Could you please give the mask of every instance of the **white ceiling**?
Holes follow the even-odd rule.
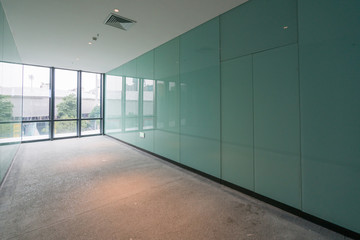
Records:
[[[132,59],[205,22],[247,1],[248,0],[1,0],[5,12],[23,63],[100,72],[106,72]],[[130,30],[124,31],[104,24],[105,19],[115,8],[119,9],[119,15],[132,19],[137,22]],[[100,35],[97,41],[91,45],[87,44],[96,34]]]

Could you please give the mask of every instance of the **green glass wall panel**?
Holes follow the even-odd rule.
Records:
[[[131,77],[124,78],[125,82],[124,87],[125,85],[124,92],[125,90],[124,98],[125,114],[122,119],[125,126],[124,131],[120,139],[131,144],[136,145],[137,143],[138,132],[140,128],[139,124],[140,110],[139,106],[140,98],[140,79]],[[132,76],[136,76],[136,59],[126,64],[125,64],[124,68],[127,69],[125,74]]]
[[[120,76],[106,75],[105,84],[105,112],[104,110],[105,116],[105,133],[109,135],[113,136],[113,134],[117,134],[117,135],[123,131],[123,126],[124,126],[122,118],[124,109],[123,108],[122,100],[123,98],[123,77]]]
[[[251,0],[244,4],[227,12],[221,16],[221,56],[222,60],[226,60],[256,52],[297,42],[297,0]]]
[[[356,183],[360,181],[360,147],[360,113],[359,84],[360,74],[358,64],[360,60],[359,1],[323,0],[318,1],[302,0],[252,0],[220,16],[220,27],[216,18],[168,42],[153,50],[153,62],[149,52],[110,72],[114,75],[120,75],[139,78],[141,82],[154,76],[155,94],[153,115],[144,99],[140,96],[135,123],[123,115],[118,119],[107,119],[105,129],[109,128],[110,121],[121,129],[122,133],[111,133],[114,137],[201,171],[220,178],[354,231],[359,232],[358,218],[359,214],[360,191]],[[123,99],[119,105],[123,112],[127,102]],[[141,132],[145,133],[145,138],[140,137]],[[221,74],[218,64],[221,60]],[[219,53],[221,41],[221,59]]]
[[[301,108],[301,131],[303,195],[303,210],[311,214],[360,233],[360,190],[359,186],[360,178],[360,83],[360,30],[360,2],[355,0],[343,1],[336,0],[324,1],[301,0],[299,4],[300,64]]]
[[[136,145],[137,142],[138,134],[137,132],[126,132],[119,134],[115,134],[114,137],[118,138],[120,140],[128,143],[134,145]],[[129,127],[129,121],[128,119],[125,123],[125,124],[127,123]]]
[[[150,51],[142,55],[136,59],[137,65],[137,72],[136,77],[141,78],[150,79],[154,79],[154,51]]]
[[[123,75],[132,77],[136,77],[137,70],[136,67],[137,69],[137,64],[136,59],[133,60],[123,65],[123,69],[122,70],[124,74]]]
[[[179,38],[176,38],[155,49],[154,53],[155,65],[156,93],[156,125],[154,136],[154,151],[155,153],[175,161],[179,162],[180,146],[180,141],[179,130],[180,126],[179,122],[180,102],[179,63]]]
[[[22,108],[22,91],[23,69],[21,64],[13,64],[0,62],[0,184],[3,179],[11,164],[20,145],[21,139],[21,130]]]
[[[300,169],[300,144],[299,99],[298,62],[298,49],[297,45],[292,45],[255,54],[253,59],[254,95],[254,146],[255,150],[254,154],[255,164],[255,191],[261,194],[297,208],[301,208]]]
[[[142,79],[141,82],[142,86],[141,87],[142,94],[140,96],[140,113],[141,113],[139,121],[139,127],[140,127],[137,140],[137,146],[146,150],[154,152],[154,138],[155,118],[154,113],[155,115],[155,81],[150,79]],[[151,54],[152,58],[147,61],[152,63],[150,65],[153,69],[153,54]],[[141,75],[145,76],[152,77],[150,75]],[[138,68],[139,70],[139,63]]]
[[[124,74],[124,65],[122,65],[112,70],[107,73],[108,75],[117,76],[123,76]]]
[[[137,139],[136,146],[137,146],[148,151],[154,152],[154,130],[147,130],[145,131],[139,131],[136,138]],[[143,134],[144,137],[140,137],[140,134]]]
[[[13,36],[6,18],[5,16],[4,21],[4,26],[3,49],[3,61],[13,62],[20,63],[21,61]]]
[[[3,61],[3,48],[4,38],[3,40],[4,32],[4,24],[5,14],[2,7],[1,2],[0,3],[0,61]]]
[[[222,136],[221,134],[222,148],[221,154],[222,162],[222,179],[238,185],[247,189],[254,190],[254,170],[253,147],[253,91],[252,68],[252,56],[247,56],[221,63],[221,121]]]
[[[155,76],[156,80],[163,80],[167,78],[179,78],[179,38],[176,38],[162,45],[155,49]]]
[[[22,77],[23,71],[20,65],[4,63],[0,62],[0,184],[3,179],[11,164],[20,145],[21,137],[22,102]],[[0,61],[4,61],[21,62],[16,46],[1,3],[0,1]]]
[[[12,144],[10,145],[0,145],[0,182],[2,181],[6,174],[8,170],[12,160],[16,154],[17,151],[20,145],[21,144]]]
[[[181,123],[180,132],[180,162],[194,168],[214,176],[220,177],[220,75],[219,52],[219,18],[216,18],[180,36],[180,80],[181,84],[180,119]]]

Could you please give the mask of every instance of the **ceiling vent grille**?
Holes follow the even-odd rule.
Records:
[[[111,26],[121,29],[126,31],[127,30],[135,23],[137,22],[120,16],[115,14],[111,13],[107,18],[105,21],[105,24]]]

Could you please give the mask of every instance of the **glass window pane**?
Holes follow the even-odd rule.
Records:
[[[49,120],[49,107],[50,85],[50,68],[32,66],[24,65],[24,70],[23,93],[23,120]]]
[[[100,134],[100,120],[82,120],[81,123],[81,135],[85,135]]]
[[[22,126],[22,140],[24,141],[35,140],[44,139],[48,139],[49,137],[49,122],[33,122],[29,123],[23,123]]]
[[[59,69],[55,69],[55,119],[77,119],[77,72],[75,71],[65,70]]]
[[[77,136],[77,122],[75,121],[55,121],[54,130],[54,132],[55,138],[66,137]]]
[[[154,114],[154,82],[156,81],[152,80],[148,80],[146,79],[144,80],[143,93],[143,115],[146,116],[153,116]]]
[[[7,143],[20,142],[21,140],[21,123],[0,123],[0,143]]]
[[[135,78],[131,78],[127,77],[126,80],[126,116],[138,116],[138,112],[139,87],[139,79]]]
[[[17,121],[21,120],[22,114],[22,86],[23,68],[21,64],[16,64],[4,63],[0,62],[0,121]]]
[[[99,74],[92,73],[82,72],[82,77],[81,79],[82,83],[82,87],[81,91],[82,91],[81,97],[82,97],[81,101],[82,103],[81,108],[82,114],[82,118],[99,118],[100,116],[100,89],[101,75]]]

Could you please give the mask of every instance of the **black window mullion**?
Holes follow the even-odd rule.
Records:
[[[101,74],[100,83],[100,134],[104,135],[105,119],[105,114],[104,116],[105,111],[104,107],[105,97],[105,74]]]
[[[156,93],[157,89],[157,80],[154,80],[153,93],[153,97],[154,101],[153,104],[153,128],[156,129],[157,127],[157,91]]]
[[[125,123],[126,115],[126,77],[122,77],[122,99],[121,104],[122,106],[121,111],[122,109],[121,114],[122,128],[122,132],[125,132],[125,128],[126,122]]]
[[[143,130],[143,93],[144,79],[141,78],[137,81],[139,81],[139,86],[138,103],[138,128],[140,131]]]
[[[49,122],[50,140],[53,140],[54,138],[54,130],[55,106],[55,71],[54,67],[51,67],[50,70],[50,86],[49,93],[50,91],[49,102],[49,111],[50,117],[49,115],[50,120]]]
[[[81,88],[82,90],[82,84],[81,75],[82,71],[78,71],[77,78],[77,136],[80,137],[81,135],[81,103],[82,93]]]

